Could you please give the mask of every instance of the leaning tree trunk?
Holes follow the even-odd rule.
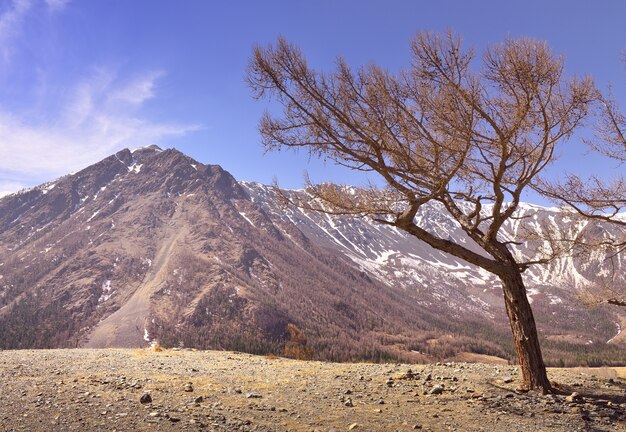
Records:
[[[527,390],[541,390],[544,394],[552,391],[552,387],[547,377],[546,369],[541,352],[536,326],[532,310],[526,294],[526,290],[520,273],[516,268],[505,271],[500,277],[504,294],[505,304],[512,332],[524,386]]]

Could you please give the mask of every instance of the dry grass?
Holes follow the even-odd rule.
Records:
[[[553,368],[553,370],[565,371],[603,378],[626,378],[626,367],[577,367],[575,368]]]
[[[487,355],[468,352],[461,352],[454,357],[451,361],[474,363],[481,363],[493,365],[509,365],[508,360],[500,357]]]

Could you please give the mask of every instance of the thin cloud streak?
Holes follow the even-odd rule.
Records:
[[[49,10],[53,12],[57,12],[63,10],[70,2],[70,0],[45,0],[46,5],[48,6]]]
[[[147,101],[155,97],[155,87],[156,81],[164,76],[165,72],[160,70],[151,72],[128,83],[122,88],[116,91],[110,96],[109,101],[113,103],[117,102],[126,103],[135,106],[140,106]]]
[[[3,64],[7,64],[12,56],[14,48],[13,43],[16,38],[20,35],[23,23],[32,6],[31,0],[14,0],[11,5],[0,17],[0,58]]]
[[[57,110],[58,114],[36,123],[7,112],[0,112],[0,179],[19,178],[31,184],[44,181],[82,168],[124,147],[134,148],[150,144],[158,144],[168,138],[183,136],[202,128],[198,125],[154,122],[141,117],[139,110],[155,95],[154,90],[158,79],[164,72],[149,72],[131,81],[123,81],[114,73],[101,68],[66,92],[70,95]]]
[[[36,85],[36,100],[24,111],[9,110],[6,105],[0,107],[0,195],[40,183],[82,168],[125,147],[133,148],[151,144],[161,144],[166,139],[185,135],[202,128],[196,125],[152,121],[141,115],[142,108],[156,96],[158,80],[166,75],[162,70],[146,71],[127,78],[106,67],[94,68],[83,79],[75,80],[65,88],[59,83],[49,83],[45,69],[39,72],[43,85]],[[23,33],[26,20],[44,7],[51,13],[62,11],[69,4],[69,0],[33,0],[13,0],[0,15],[0,72],[11,70],[13,57],[17,52]]]

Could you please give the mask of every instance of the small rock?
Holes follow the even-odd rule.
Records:
[[[199,396],[194,399],[194,403],[198,404],[203,402],[203,396]]]
[[[565,401],[568,402],[584,402],[584,400],[582,396],[578,393],[577,392],[573,392],[572,394],[566,397],[565,396]]]
[[[252,393],[246,393],[246,398],[262,398],[262,395],[255,393],[250,392]]]
[[[141,397],[140,398],[140,403],[145,404],[152,403],[152,398],[150,394],[151,393],[143,393]]]
[[[186,392],[193,392],[193,387],[191,383],[187,383],[186,385],[185,383],[184,390]]]
[[[503,382],[505,383],[509,383],[513,382],[513,378],[510,376],[506,376],[503,378]]]
[[[157,417],[161,414],[157,411],[152,411],[154,412],[149,413],[149,417]]]
[[[180,422],[181,419],[177,417],[169,417],[169,421],[173,423],[177,423]]]
[[[408,369],[406,372],[398,376],[398,379],[405,380],[411,380],[415,379],[416,376],[415,375],[411,369]]]
[[[443,393],[444,389],[445,388],[441,385],[435,385],[429,392],[429,394],[433,395],[437,395]]]
[[[352,401],[351,398],[347,398],[344,403],[345,406],[348,407],[352,407],[354,406]]]
[[[351,423],[353,424],[349,425],[348,430],[353,430],[357,428],[358,426],[358,424],[356,423]]]

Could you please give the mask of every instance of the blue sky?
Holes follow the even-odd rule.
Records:
[[[443,31],[452,28],[463,36],[466,44],[478,50],[509,36],[528,36],[547,40],[554,51],[564,55],[569,74],[591,74],[602,89],[612,82],[616,96],[626,108],[626,64],[623,60],[626,47],[626,1],[610,1],[416,1],[318,0],[314,1],[94,0],[0,0],[0,194],[39,184],[88,165],[124,147],[133,148],[151,144],[177,148],[202,162],[222,165],[239,179],[270,183],[275,176],[286,187],[301,187],[305,169],[310,172],[312,179],[359,183],[365,180],[341,168],[308,159],[306,154],[281,153],[264,155],[256,128],[267,102],[254,102],[243,78],[253,45],[272,43],[279,34],[300,45],[314,67],[331,70],[337,55],[343,55],[353,66],[375,61],[394,71],[409,64],[409,39],[419,30]],[[552,169],[556,174],[564,169],[585,174],[624,169],[590,154],[575,139],[562,148],[560,160]]]

